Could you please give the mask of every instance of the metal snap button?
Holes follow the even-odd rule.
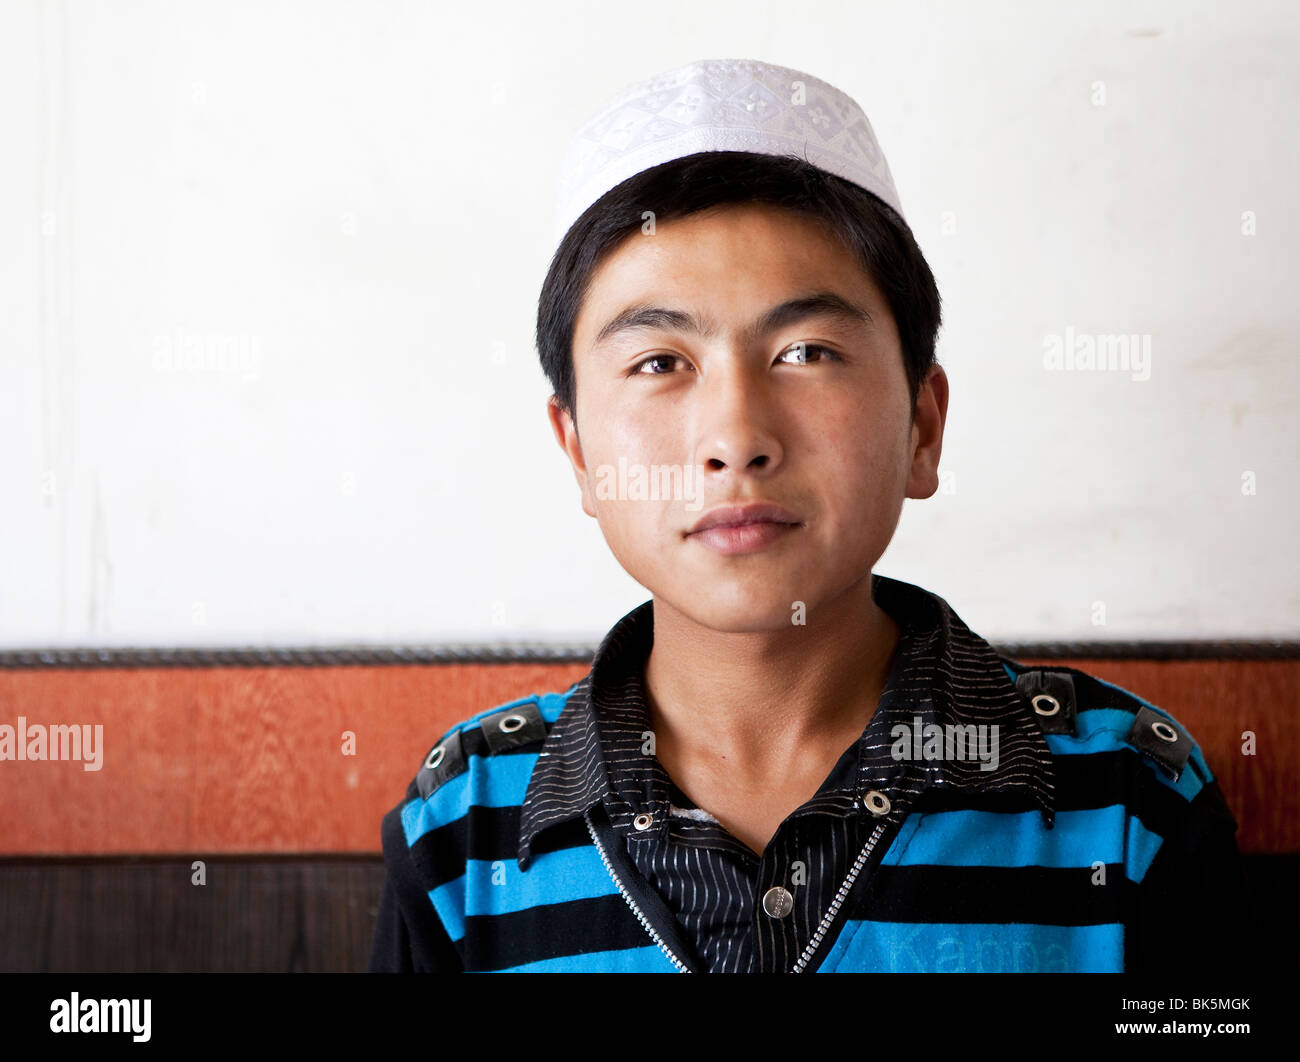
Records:
[[[1151,724],[1152,731],[1161,739],[1169,743],[1177,742],[1178,738],[1177,732],[1168,724],[1162,721],[1156,721]]]
[[[426,760],[424,766],[429,769],[435,769],[442,761],[445,754],[445,750],[444,746],[440,745],[433,748]]]
[[[523,715],[517,714],[512,714],[501,719],[498,724],[499,730],[505,733],[513,733],[525,725],[527,721]]]
[[[762,900],[763,909],[768,915],[774,918],[783,918],[789,914],[793,907],[793,898],[791,893],[782,886],[774,886],[765,893]]]
[[[1049,694],[1041,693],[1034,696],[1031,702],[1036,713],[1045,716],[1051,716],[1056,714],[1060,709],[1060,702]]]
[[[643,831],[649,828],[653,822],[652,816],[645,813],[637,815],[633,821],[634,828],[639,831]]]
[[[875,817],[883,816],[889,812],[891,805],[887,796],[883,793],[874,790],[867,793],[863,800],[864,805]]]

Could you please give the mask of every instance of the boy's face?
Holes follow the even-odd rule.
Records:
[[[573,342],[577,427],[551,398],[550,415],[557,438],[573,463],[586,513],[595,517],[618,562],[658,599],[713,630],[773,630],[790,625],[795,602],[803,602],[811,624],[818,609],[867,577],[893,536],[904,497],[923,498],[934,494],[947,399],[947,379],[937,366],[923,384],[913,420],[898,332],[887,301],[850,252],[814,221],[761,203],[723,207],[663,223],[654,234],[634,234],[608,255],[596,271],[578,316]],[[693,526],[714,508],[773,501],[795,515],[798,525],[767,529],[770,541],[727,552],[722,535],[691,534]],[[867,312],[871,319],[823,311],[791,315],[767,331],[749,331],[770,309],[818,293],[827,293]],[[688,492],[645,501],[618,481],[620,458],[626,462],[625,485],[639,466],[655,478],[663,466],[675,466]],[[703,321],[707,335],[662,319],[601,337],[600,332],[628,309],[658,307]]]

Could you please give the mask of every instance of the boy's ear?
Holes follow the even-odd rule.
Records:
[[[943,432],[948,408],[949,386],[945,371],[935,363],[918,390],[916,408],[911,431],[911,463],[906,493],[907,498],[923,499],[932,496],[938,489],[938,467],[941,453]]]
[[[547,412],[557,441],[572,465],[576,480],[581,490],[583,510],[588,516],[596,517],[595,510],[589,487],[586,465],[576,427],[568,412],[561,408],[557,397],[553,394],[547,399]]]

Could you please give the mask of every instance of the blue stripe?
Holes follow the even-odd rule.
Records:
[[[1149,830],[1135,816],[1130,819],[1128,826],[1127,845],[1126,876],[1132,881],[1140,885],[1164,840],[1161,836]]]
[[[651,945],[646,947],[583,953],[532,962],[491,972],[516,973],[524,972],[589,973],[595,972],[632,973],[678,972],[676,968],[658,946]]]
[[[465,873],[433,890],[429,895],[452,940],[463,938],[465,916],[500,915],[536,907],[614,894],[618,892],[593,845],[540,853],[526,872],[520,871],[514,859],[492,861],[473,859],[467,860]]]
[[[578,683],[576,681],[569,689],[561,693],[552,692],[539,695],[538,704],[539,711],[545,721],[552,724],[556,721],[566,705],[568,700]]]
[[[464,875],[429,892],[428,896],[450,939],[454,942],[461,942],[465,933],[465,895],[464,890],[465,876]]]
[[[1163,838],[1147,829],[1120,804],[1102,808],[1057,812],[1054,829],[1045,828],[1040,811],[1018,813],[960,810],[924,814],[905,848],[896,854],[892,845],[883,862],[892,865],[934,865],[943,866],[1089,868],[1096,861],[1112,864],[1127,863],[1126,852],[1137,861],[1125,871],[1132,880],[1140,881]]]
[[[1192,739],[1192,749],[1190,758],[1203,773],[1207,780],[1213,780],[1213,775],[1199,745],[1192,736],[1172,714],[1124,688],[1097,678],[1102,685],[1134,699],[1174,723]]]
[[[426,800],[414,799],[402,808],[401,816],[408,846],[412,845],[423,835],[436,827],[452,822],[465,815],[471,805],[487,807],[522,806],[538,752],[512,753],[493,756],[490,770],[484,769],[482,756],[470,755],[466,771],[441,784]]]
[[[492,770],[484,771],[480,765],[484,757],[469,755],[465,772],[441,784],[425,801],[413,800],[402,809],[401,817],[408,846],[433,829],[464,816],[471,805],[490,807],[522,806],[541,746],[534,752],[492,756]],[[517,699],[481,712],[448,733],[458,729],[463,733],[478,729],[478,720],[507,708],[536,701],[542,718],[553,724],[563,709],[574,687],[567,691]]]
[[[1123,709],[1091,709],[1077,715],[1077,735],[1045,734],[1050,750],[1054,755],[1071,755],[1134,749],[1126,740],[1133,723],[1133,714]],[[1152,765],[1151,770],[1161,782],[1181,795],[1190,802],[1204,786],[1194,770],[1185,769],[1176,783],[1171,780],[1162,767]]]
[[[1028,924],[922,924],[848,920],[818,972],[1058,972],[1122,972],[1124,927],[1117,923],[1088,926],[1063,926]]]

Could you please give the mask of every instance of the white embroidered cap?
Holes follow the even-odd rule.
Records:
[[[578,129],[563,159],[556,203],[555,240],[557,246],[573,223],[595,201],[627,178],[667,161],[703,151],[734,150],[779,155],[794,154],[873,193],[902,216],[902,209],[888,166],[866,115],[853,99],[822,80],[799,71],[754,60],[720,59],[697,61],[648,79],[623,90]]]

